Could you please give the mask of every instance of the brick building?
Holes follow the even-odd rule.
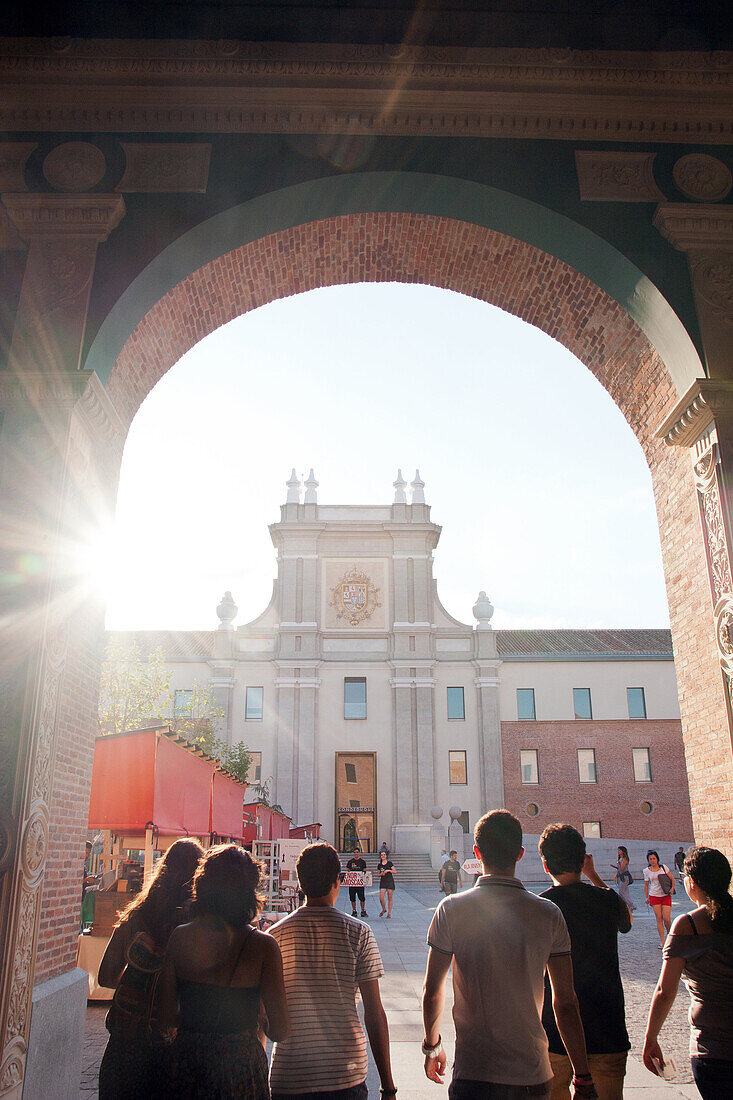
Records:
[[[432,560],[442,530],[432,522],[418,473],[409,503],[399,474],[391,506],[319,506],[312,474],[301,504],[301,486],[293,475],[280,521],[269,528],[279,561],[271,605],[254,621],[233,629],[236,606],[226,597],[219,606],[220,626],[216,631],[137,632],[134,636],[143,653],[161,645],[172,675],[175,708],[185,713],[194,683],[211,685],[224,714],[221,733],[228,742],[244,741],[253,754],[252,781],[269,780],[273,798],[298,822],[322,821],[322,834],[344,852],[356,843],[373,852],[385,838],[395,852],[430,852],[445,845],[451,818],[467,838],[485,809],[505,805],[518,815],[527,834],[538,833],[549,821],[568,820],[590,837],[684,843],[693,836],[670,632],[666,630],[493,630],[491,604],[482,592],[474,608],[475,626],[460,623],[439,603]]]

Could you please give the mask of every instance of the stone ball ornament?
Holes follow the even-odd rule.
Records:
[[[436,805],[431,808],[431,816],[435,821],[439,821],[443,815],[443,811],[442,807]]]
[[[457,822],[461,818],[462,812],[461,807],[453,805],[449,810],[449,815],[452,822]]]

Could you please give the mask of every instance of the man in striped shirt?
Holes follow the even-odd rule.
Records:
[[[299,882],[307,903],[269,929],[281,948],[287,1000],[292,1024],[291,1036],[273,1047],[270,1084],[273,1100],[298,1097],[302,1100],[366,1100],[367,1053],[365,1036],[356,1009],[357,989],[361,994],[368,1037],[380,1077],[384,1098],[396,1095],[390,1063],[388,1026],[379,991],[379,979],[384,972],[376,941],[370,927],[335,908],[339,893],[340,861],[336,850],[325,842],[305,847],[296,864]]]

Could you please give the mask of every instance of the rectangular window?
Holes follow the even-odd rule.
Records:
[[[261,764],[262,756],[261,752],[250,752],[250,764],[245,781],[250,784],[259,784],[261,781]]]
[[[447,687],[447,716],[449,720],[458,719],[465,720],[464,687]]]
[[[575,719],[592,719],[591,696],[589,688],[573,688],[574,715]]]
[[[534,688],[518,688],[516,692],[517,700],[517,714],[518,720],[536,720],[535,701]]]
[[[449,782],[452,784],[467,784],[467,760],[465,751],[449,751]]]
[[[597,776],[595,750],[591,749],[577,749],[579,778],[581,783],[597,783]]]
[[[264,690],[262,686],[250,687],[246,687],[245,704],[245,720],[262,720],[263,716],[263,702]]]
[[[539,784],[538,758],[538,750],[520,750],[520,757],[521,781],[524,784]]]
[[[344,678],[344,719],[366,719],[367,714],[366,707],[366,678]]]
[[[645,695],[644,688],[640,687],[627,688],[627,696],[628,714],[630,719],[646,719]]]
[[[636,782],[651,782],[652,778],[650,755],[650,748],[632,748],[634,778]]]
[[[458,820],[462,827],[464,834],[470,834],[469,815],[468,811],[462,811],[460,818]],[[459,862],[462,862],[462,853],[458,852]]]
[[[361,804],[359,799],[350,799],[350,808],[354,809],[358,809]]]
[[[586,838],[601,838],[602,834],[601,825],[601,821],[583,821],[583,836]]]
[[[347,762],[345,764],[345,772],[346,782],[356,784],[357,780],[356,771],[356,764]]]
[[[193,691],[190,689],[177,690],[174,693],[174,714],[177,716],[190,716],[192,712],[192,703]]]

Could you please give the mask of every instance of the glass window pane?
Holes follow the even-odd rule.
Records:
[[[465,751],[449,751],[449,780],[451,784],[467,784],[467,763]]]
[[[246,687],[245,715],[245,719],[250,720],[261,720],[263,717],[263,700],[264,688],[259,687]]]
[[[592,719],[591,700],[590,688],[573,688],[574,715],[576,719]]]
[[[649,748],[632,748],[634,776],[636,782],[650,782],[652,778],[651,770],[650,753]]]
[[[366,719],[366,680],[362,678],[346,678],[344,682],[344,719]]]
[[[587,838],[599,838],[602,836],[601,825],[600,821],[590,821],[586,822],[583,822],[583,836]]]
[[[520,750],[520,757],[521,779],[523,784],[539,784],[538,763],[538,750]]]
[[[517,688],[517,710],[518,720],[536,720],[534,688]]]
[[[247,773],[246,780],[249,784],[259,784],[261,781],[261,752],[250,752],[250,765]]]
[[[346,783],[357,783],[356,768],[356,764],[348,762],[344,764],[345,768]]]
[[[465,719],[464,695],[464,691],[463,687],[447,687],[447,715],[448,719]]]
[[[596,783],[597,779],[595,753],[595,749],[578,749],[578,766],[580,782],[591,783]]]
[[[642,719],[646,718],[645,695],[644,688],[635,687],[637,688],[627,688],[627,700],[629,719]]]
[[[193,691],[189,689],[177,689],[174,693],[174,715],[181,716],[191,715],[192,709],[192,701]]]

